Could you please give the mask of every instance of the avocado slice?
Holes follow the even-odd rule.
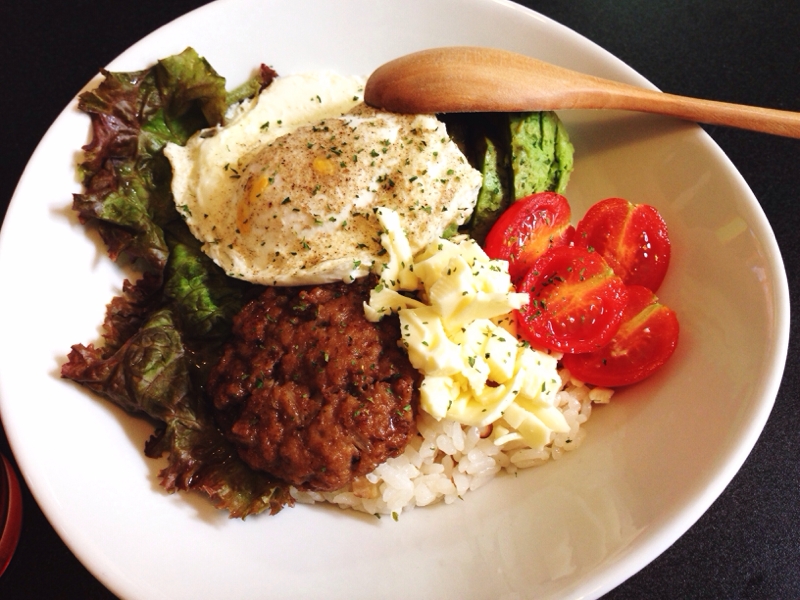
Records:
[[[508,206],[510,198],[504,182],[506,178],[502,176],[503,166],[496,146],[487,136],[484,140],[485,149],[481,166],[483,181],[469,226],[471,236],[481,244],[489,230],[501,212]]]
[[[573,148],[565,128],[554,111],[525,113],[452,113],[439,115],[446,124],[448,132],[467,158],[471,165],[482,172],[483,182],[470,221],[460,228],[454,224],[443,233],[443,237],[449,237],[458,233],[467,233],[482,245],[486,235],[496,220],[511,202],[536,192],[547,191],[564,192],[573,168]]]
[[[551,191],[562,193],[566,187],[573,168],[573,158],[574,148],[570,142],[566,130],[554,111],[527,113],[514,113],[509,116],[509,127],[511,147],[511,165],[513,177],[514,199],[516,200],[536,192]]]

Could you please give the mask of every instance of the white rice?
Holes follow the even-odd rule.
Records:
[[[591,388],[579,381],[572,379],[566,370],[561,370],[562,381],[567,382],[558,393],[556,402],[570,427],[569,433],[551,433],[551,442],[541,449],[530,448],[520,441],[512,441],[498,447],[490,437],[482,439],[477,428],[465,426],[450,420],[437,421],[422,410],[417,418],[418,435],[409,443],[402,455],[388,460],[366,476],[339,491],[324,493],[300,491],[292,487],[291,492],[296,501],[302,503],[329,502],[340,506],[376,515],[391,515],[396,519],[402,511],[441,502],[450,504],[472,490],[478,489],[502,472],[510,474],[557,459],[580,446],[586,431],[580,427],[591,415],[592,403],[607,403],[614,391],[602,388]]]

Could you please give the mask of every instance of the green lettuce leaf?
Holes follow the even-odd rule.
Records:
[[[200,250],[199,243],[193,238],[180,241],[170,238],[170,257],[165,272],[163,291],[165,298],[180,316],[182,329],[189,338],[199,338],[204,339],[226,337],[230,330],[230,324],[234,315],[242,308],[244,299],[253,286],[242,281],[228,277]]]

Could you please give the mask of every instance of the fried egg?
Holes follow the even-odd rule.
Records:
[[[350,281],[381,267],[381,227],[374,210],[383,206],[397,212],[414,254],[436,239],[448,225],[462,225],[471,214],[481,183],[481,174],[470,166],[439,120],[430,115],[402,115],[378,111],[362,103],[363,79],[324,72],[279,77],[254,100],[238,110],[224,126],[198,132],[184,147],[171,144],[164,150],[173,167],[172,190],[176,205],[207,254],[231,276],[266,285],[300,285]]]

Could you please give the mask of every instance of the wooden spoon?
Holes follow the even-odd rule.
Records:
[[[657,113],[697,122],[730,126],[800,139],[800,113],[684,97],[645,89],[572,71],[523,55],[498,49],[475,47],[445,47],[421,51],[398,58],[379,67],[368,79],[364,95],[365,103],[391,112],[408,113],[473,112],[502,112],[569,109],[616,109]]]

